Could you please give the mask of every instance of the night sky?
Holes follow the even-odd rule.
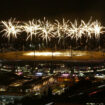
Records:
[[[71,20],[71,21],[75,19],[81,20],[79,19],[89,20],[89,19],[92,15],[93,19],[97,19],[103,22],[104,25],[105,23],[105,0],[1,0],[2,2],[0,4],[0,20],[9,19],[10,17],[17,18],[19,20],[27,20],[31,19],[36,18],[36,19],[46,17],[49,19],[56,19],[54,18],[60,19],[64,17]]]

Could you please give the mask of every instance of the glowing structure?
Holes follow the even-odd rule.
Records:
[[[75,51],[73,50],[71,55],[70,50],[67,50],[63,51],[65,50],[53,51],[53,52],[50,50],[44,50],[42,51],[36,51],[34,54],[34,51],[22,51],[14,52],[16,51],[12,52],[0,53],[0,59],[4,60],[5,62],[5,60],[8,61],[6,60],[11,61],[64,61],[79,62],[98,62],[102,61],[102,63],[105,59],[105,53],[104,53],[100,51],[83,51],[75,50]]]

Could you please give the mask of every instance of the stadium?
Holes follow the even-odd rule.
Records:
[[[89,62],[87,63],[92,62],[104,62],[105,60],[105,53],[100,51],[78,51],[66,50],[64,51],[52,51],[54,52],[50,51],[22,51],[12,52],[0,53],[0,59],[3,61],[58,61],[73,62]]]
[[[50,21],[45,18],[42,20],[29,20],[28,22],[18,21],[15,19],[10,19],[7,21],[1,21],[1,34],[0,38],[1,42],[0,44],[1,50],[0,57],[1,61],[56,61],[75,62],[104,62],[105,58],[104,47],[104,36],[104,28],[98,20],[92,21],[92,17],[88,22],[81,20],[80,25],[78,25],[78,21],[76,20],[75,19],[74,23],[69,21],[69,20],[62,19],[62,21],[56,20],[54,20],[52,24]]]

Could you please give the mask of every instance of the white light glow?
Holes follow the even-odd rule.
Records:
[[[52,38],[58,38],[58,43],[62,38],[65,39],[66,37],[70,37],[71,39],[75,39],[77,40],[82,38],[82,36],[84,36],[88,38],[93,38],[91,37],[95,36],[95,38],[99,39],[101,34],[104,34],[105,32],[105,27],[101,25],[101,24],[98,20],[94,21],[93,21],[90,19],[87,23],[84,21],[82,19],[79,25],[77,20],[74,21],[74,23],[68,20],[63,19],[62,22],[61,22],[57,20],[54,21],[54,23],[52,23],[46,19],[45,20],[45,17],[43,21],[39,20],[30,20],[27,22],[22,22],[22,25],[20,25],[20,23],[14,20],[5,21],[1,21],[2,26],[3,28],[1,32],[4,32],[4,36],[8,38],[9,40],[12,35],[13,38],[17,38],[17,35],[21,33],[21,32],[25,32],[27,35],[27,36],[26,40],[31,39],[32,41],[33,37],[36,37],[41,38],[41,39],[46,41],[47,42],[51,41]]]
[[[35,51],[35,53],[33,50],[32,52],[24,53],[25,56],[67,56],[67,57],[71,56],[71,54],[69,51],[64,51],[66,52],[60,51],[62,52],[58,51],[60,52],[55,51],[57,52],[46,51],[44,52]],[[82,56],[87,54],[84,52],[85,53],[77,52],[78,53],[74,52],[72,55],[73,56]]]

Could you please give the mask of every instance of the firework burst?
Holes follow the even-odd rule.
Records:
[[[49,21],[44,18],[44,21],[40,21],[41,26],[41,30],[40,34],[41,38],[47,42],[51,40],[51,38],[55,37],[54,32],[54,25],[49,22]]]
[[[17,21],[15,19],[11,19],[7,21],[1,21],[3,29],[4,30],[0,31],[5,33],[2,35],[6,37],[10,40],[11,35],[13,38],[17,38],[17,35],[20,34],[21,30],[21,29],[18,28],[18,26],[19,22],[15,22]]]
[[[8,37],[6,38],[10,39],[10,37],[17,38],[17,35],[24,31],[25,32],[27,33],[27,37],[26,40],[33,39],[33,37],[39,37],[43,39],[41,40],[45,40],[47,42],[51,40],[53,38],[58,38],[58,43],[61,39],[65,39],[66,37],[70,37],[72,39],[77,39],[75,40],[81,39],[82,36],[86,36],[88,38],[93,38],[91,37],[95,36],[95,38],[99,39],[101,34],[104,34],[105,33],[104,29],[105,29],[98,20],[94,21],[93,22],[91,18],[86,24],[85,21],[81,20],[80,26],[77,21],[76,19],[74,22],[74,23],[69,21],[68,19],[67,22],[64,18],[62,22],[61,22],[57,20],[55,20],[55,22],[53,24],[44,18],[44,20],[43,21],[39,20],[30,20],[27,22],[23,22],[21,26],[19,21],[18,23],[15,19],[11,19],[7,21],[1,21],[3,29],[1,32],[3,32],[3,36]]]
[[[27,34],[27,39],[25,40],[31,39],[32,41],[32,38],[37,36],[39,33],[39,32],[41,28],[39,23],[38,25],[38,21],[34,20],[30,21],[28,23],[24,23],[24,27],[23,28],[24,30]]]

